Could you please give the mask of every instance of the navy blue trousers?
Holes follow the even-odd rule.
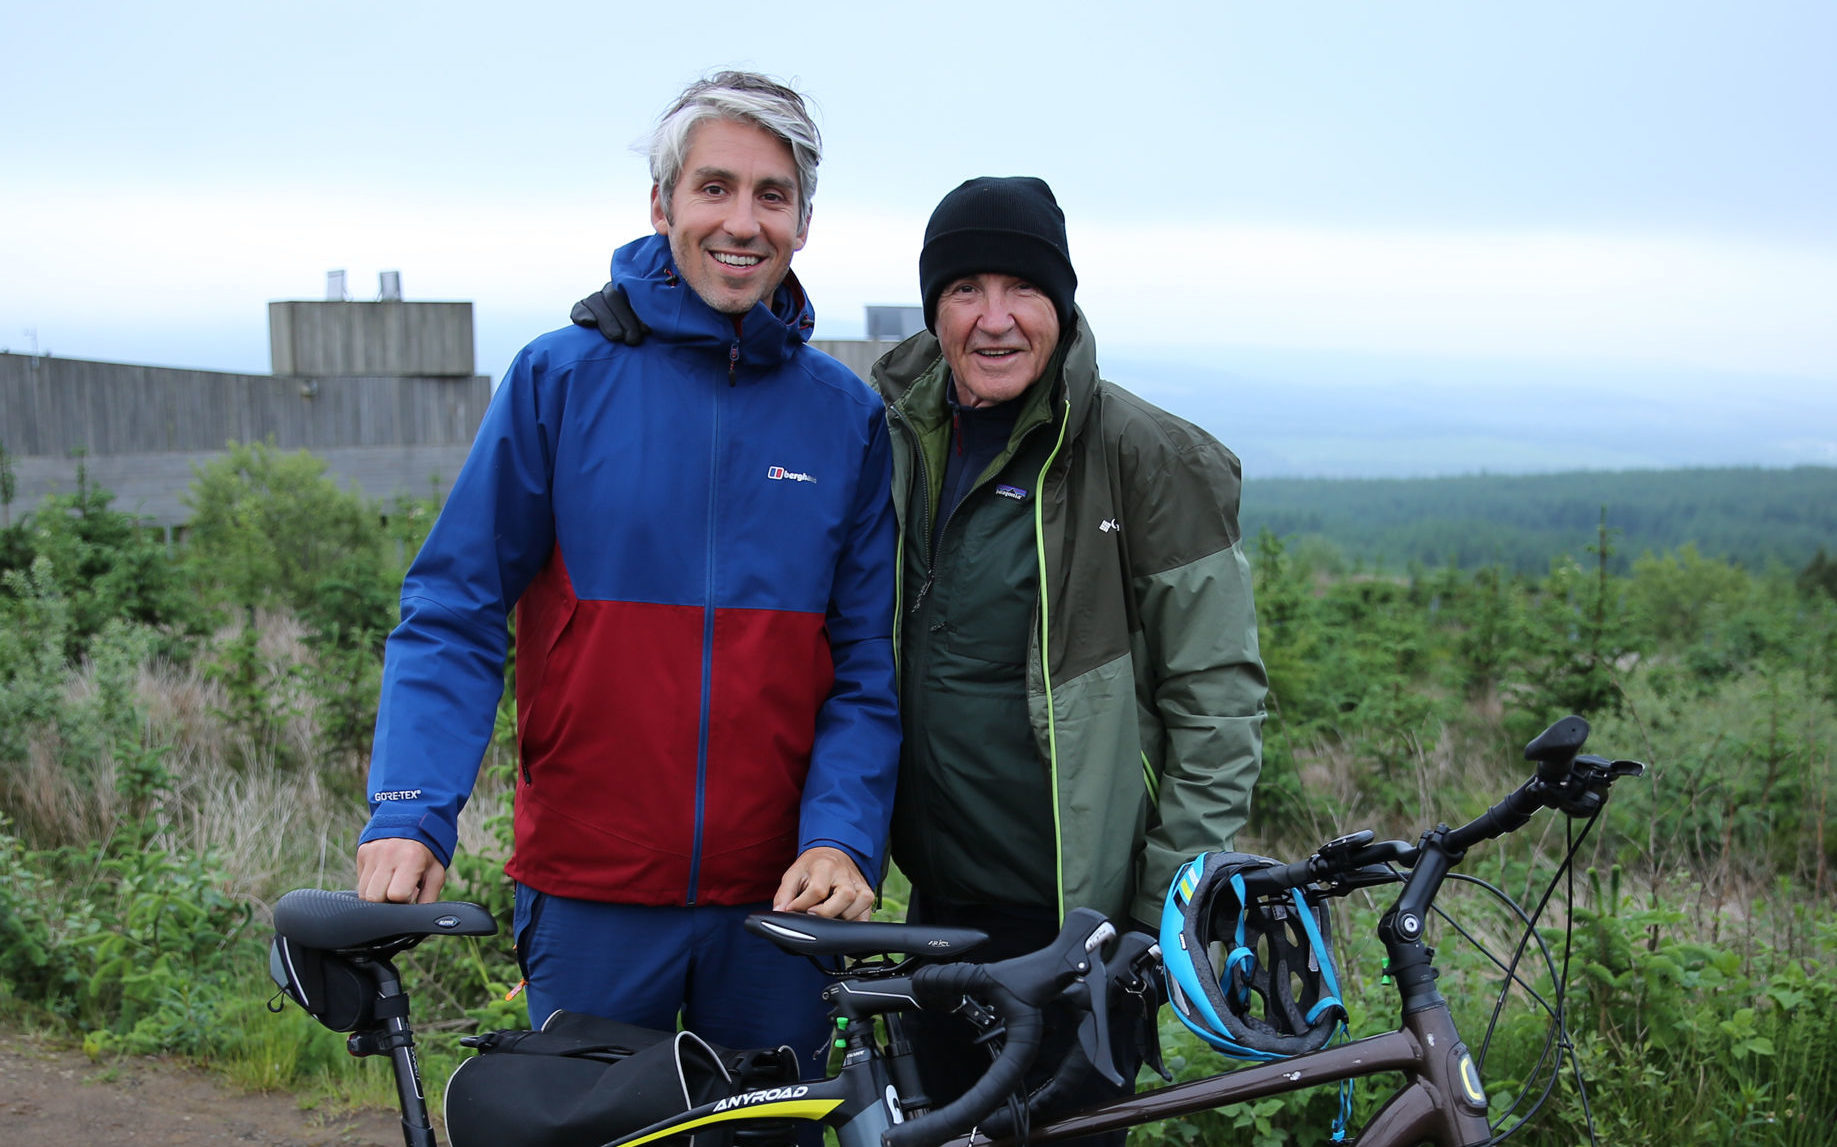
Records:
[[[819,996],[827,978],[808,959],[789,955],[742,928],[743,917],[770,905],[673,907],[633,906],[578,900],[539,892],[519,884],[515,896],[515,943],[528,985],[525,994],[532,1027],[540,1028],[554,1010],[563,1009],[669,1031],[681,1026],[715,1043],[737,1049],[788,1045],[796,1051],[804,1079],[823,1078],[830,1034],[826,1006]]]

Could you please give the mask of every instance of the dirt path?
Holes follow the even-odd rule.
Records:
[[[371,1111],[329,1117],[301,1110],[290,1095],[240,1093],[204,1071],[155,1058],[131,1058],[104,1065],[93,1064],[79,1051],[62,1048],[34,1037],[0,1032],[0,1143],[10,1147],[108,1147],[113,1144],[185,1147],[225,1144],[250,1144],[265,1147],[400,1147],[403,1141],[396,1114]]]

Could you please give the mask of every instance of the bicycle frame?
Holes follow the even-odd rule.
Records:
[[[881,1134],[896,1121],[891,1088],[876,1060],[868,1062],[869,1071],[846,1068],[832,1079],[745,1093],[698,1107],[609,1143],[605,1147],[635,1147],[729,1123],[745,1124],[755,1120],[793,1120],[823,1124],[834,1128],[840,1147],[879,1147]]]
[[[1479,1076],[1445,1001],[1436,994],[1434,1003],[1404,1016],[1401,1028],[1316,1052],[1174,1085],[1031,1128],[1029,1141],[1047,1143],[1225,1107],[1284,1093],[1389,1072],[1402,1072],[1409,1078],[1351,1142],[1359,1147],[1394,1147],[1428,1141],[1440,1147],[1472,1147],[1492,1138]],[[848,1049],[839,1074],[827,1080],[763,1089],[704,1104],[608,1143],[606,1147],[635,1147],[723,1125],[790,1119],[834,1127],[839,1147],[879,1147],[882,1133],[902,1119],[897,1091],[866,1024],[846,1034]],[[435,1147],[413,1054],[399,1047],[392,1057],[408,1142],[415,1147]],[[996,1142],[973,1134],[950,1140],[950,1147]]]
[[[1444,1004],[1406,1015],[1401,1029],[1290,1058],[1170,1086],[1029,1129],[1029,1141],[1044,1143],[1136,1126],[1140,1124],[1227,1107],[1309,1087],[1327,1085],[1396,1070],[1410,1076],[1350,1143],[1363,1147],[1392,1147],[1427,1142],[1442,1147],[1470,1147],[1490,1141],[1493,1134],[1486,1117],[1486,1099],[1472,1059]],[[948,1147],[993,1142],[978,1135],[952,1139]]]
[[[1361,1147],[1397,1147],[1426,1142],[1439,1147],[1476,1147],[1493,1139],[1480,1073],[1438,988],[1432,950],[1425,944],[1422,921],[1447,875],[1476,837],[1471,826],[1457,831],[1438,826],[1407,857],[1413,864],[1395,903],[1378,925],[1400,997],[1401,1023],[1396,1030],[1285,1059],[1178,1084],[1031,1127],[1028,1141],[1048,1143],[1236,1105],[1270,1096],[1398,1071],[1407,1078],[1351,1142]],[[859,1027],[850,1032],[850,1051],[837,1078],[807,1086],[794,1102],[825,1104],[820,1112],[801,1113],[791,1104],[750,1106],[745,1095],[716,1104],[730,1119],[778,1115],[820,1120],[836,1127],[841,1147],[878,1147],[881,1132],[898,1120],[899,1098],[870,1035]],[[723,1116],[704,1107],[620,1141],[615,1147],[632,1147],[713,1123]],[[948,1147],[971,1147],[1000,1142],[974,1133],[947,1141]],[[1386,855],[1396,842],[1366,850],[1368,855]]]
[[[828,1125],[835,1130],[839,1147],[880,1147],[882,1132],[903,1120],[898,1092],[893,1083],[886,1055],[873,1041],[871,1025],[855,1025],[837,1042],[847,1048],[840,1073],[829,1079],[746,1092],[697,1107],[613,1141],[604,1147],[635,1147],[729,1123],[741,1125],[757,1120],[794,1120]]]
[[[1521,790],[1474,821],[1453,830],[1442,824],[1426,833],[1414,849],[1395,841],[1357,847],[1351,837],[1327,845],[1357,857],[1339,868],[1344,875],[1370,862],[1399,861],[1411,867],[1396,901],[1380,920],[1378,930],[1400,998],[1401,1018],[1399,1029],[1305,1054],[1177,1084],[1029,1128],[1028,1140],[1044,1143],[1125,1128],[1387,1072],[1402,1072],[1407,1078],[1349,1143],[1359,1147],[1404,1147],[1425,1142],[1438,1147],[1479,1147],[1495,1137],[1487,1118],[1487,1101],[1479,1072],[1438,988],[1432,950],[1425,942],[1424,922],[1446,877],[1473,844],[1508,833],[1529,820],[1532,810],[1520,806]],[[973,1134],[948,1141],[946,1147],[963,1147],[998,1142]],[[1305,864],[1293,868],[1298,878],[1306,871]]]

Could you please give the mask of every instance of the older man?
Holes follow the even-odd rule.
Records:
[[[1245,821],[1260,762],[1265,677],[1259,658],[1249,569],[1239,542],[1239,460],[1209,435],[1100,377],[1091,326],[1078,309],[1063,215],[1048,185],[1036,178],[974,178],[947,194],[930,217],[918,267],[927,328],[878,361],[872,377],[889,404],[904,593],[899,625],[903,746],[893,825],[893,857],[912,882],[911,920],[983,928],[995,938],[980,960],[1043,946],[1071,907],[1092,906],[1119,922],[1156,923],[1175,868],[1201,850],[1227,848]],[[951,1032],[932,1026],[919,1050],[934,1099],[954,1096],[980,1069]]]
[[[559,1007],[671,1030],[678,1020],[719,1043],[740,1047],[787,1042],[807,1051],[825,1040],[820,972],[742,932],[743,915],[768,906],[852,919],[868,915],[882,858],[898,745],[892,658],[894,521],[888,500],[889,444],[881,399],[837,362],[806,346],[814,314],[789,264],[806,239],[821,141],[797,93],[759,75],[727,71],[689,87],[661,117],[650,146],[652,235],[618,249],[611,274],[652,337],[615,345],[576,325],[543,336],[522,350],[496,394],[455,488],[403,587],[401,627],[390,637],[371,774],[372,816],[358,851],[358,889],[367,899],[433,900],[456,842],[456,821],[491,735],[505,656],[507,611],[516,606],[518,771],[515,804],[516,941],[535,1025]]]

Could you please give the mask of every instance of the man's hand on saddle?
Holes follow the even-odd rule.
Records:
[[[775,911],[805,912],[816,916],[858,921],[868,920],[875,901],[874,889],[864,878],[848,854],[834,847],[814,846],[800,854],[785,874],[771,905]]]
[[[356,852],[357,870],[356,889],[361,899],[374,902],[429,903],[437,900],[446,879],[446,870],[427,847],[416,840],[400,838],[382,838],[361,844]]]

